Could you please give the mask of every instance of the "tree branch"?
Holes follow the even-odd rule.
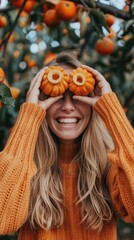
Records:
[[[91,25],[89,25],[89,29],[87,30],[84,38],[85,40],[83,44],[80,49],[78,56],[78,58],[81,58],[86,47],[88,43],[89,39],[91,35],[89,34],[91,34],[93,30],[93,26]]]
[[[24,0],[24,1],[20,9],[19,10],[19,11],[13,24],[9,33],[3,40],[0,44],[0,48],[1,48],[3,44],[4,46],[2,58],[2,62],[3,61],[6,50],[6,49],[8,42],[8,41],[16,26],[21,13],[23,10],[25,3],[26,5],[27,0]]]
[[[120,18],[126,20],[131,20],[132,18],[132,14],[129,12],[124,12],[120,10],[119,10],[116,8],[112,6],[110,6],[97,2],[96,3],[96,7],[101,9],[104,13],[108,13],[113,15],[118,18]],[[83,0],[88,7],[90,8],[91,7],[92,9],[92,6],[90,2],[87,1],[89,0]],[[71,0],[74,2],[78,4],[82,4],[81,0]]]

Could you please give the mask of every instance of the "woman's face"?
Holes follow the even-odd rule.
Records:
[[[79,101],[77,101],[72,98],[73,94],[68,90],[64,93],[63,98],[62,98],[56,102],[47,110],[46,117],[48,124],[48,125],[51,130],[59,139],[62,143],[70,143],[75,142],[85,129],[86,128],[90,118],[91,112],[91,107],[87,104],[82,103]],[[73,69],[65,68],[65,71],[69,73]]]

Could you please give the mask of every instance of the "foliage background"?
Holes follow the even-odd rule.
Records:
[[[109,0],[96,1],[92,0],[85,0],[73,1],[77,4],[78,14],[74,18],[69,21],[62,21],[59,25],[54,28],[48,27],[44,21],[44,5],[49,1],[49,6],[54,7],[58,0],[53,1],[37,0],[29,12],[24,11],[25,3],[29,0],[24,0],[23,5],[17,8],[10,1],[2,0],[0,7],[0,16],[6,17],[7,23],[4,27],[0,27],[0,66],[4,69],[9,86],[17,89],[14,94],[15,99],[15,107],[11,106],[13,102],[9,93],[5,93],[3,98],[0,92],[0,100],[6,102],[0,106],[0,150],[2,150],[16,120],[20,106],[25,101],[25,97],[31,80],[43,65],[52,57],[61,51],[66,50],[73,51],[83,63],[99,70],[107,79],[116,93],[129,120],[133,126],[134,124],[134,70],[134,2],[130,0],[111,1]],[[112,39],[114,46],[114,50],[111,54],[105,55],[100,55],[95,48],[97,40],[109,34],[110,29],[103,18],[105,13],[109,13],[115,16],[115,21],[112,27],[114,33]],[[134,228],[133,224],[127,224],[120,220],[117,226],[119,240],[125,240],[134,239]],[[0,240],[10,239],[15,240],[17,233],[10,236],[0,236]],[[0,91],[2,89],[0,85]]]

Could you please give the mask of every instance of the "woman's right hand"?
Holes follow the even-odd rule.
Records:
[[[26,100],[26,102],[29,102],[37,104],[41,107],[46,111],[50,106],[64,96],[61,95],[56,97],[50,97],[44,100],[39,100],[40,90],[40,86],[42,79],[43,76],[47,67],[46,67],[41,70],[37,74],[31,82],[29,89],[27,93]]]

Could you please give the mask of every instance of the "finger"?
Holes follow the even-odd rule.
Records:
[[[39,96],[40,91],[39,90],[39,89],[43,75],[46,68],[45,68],[40,71],[39,72],[35,77],[33,80],[27,93],[27,95],[26,99],[29,99],[30,95],[31,97],[34,96]]]
[[[41,69],[33,79],[30,85],[29,91],[30,90],[34,87],[34,86],[36,83],[37,82],[41,83],[41,81],[46,69],[47,69],[47,67],[43,67],[45,68]]]
[[[33,86],[36,80],[37,79],[40,72],[37,73],[37,74],[32,80],[30,84],[30,86],[29,90],[31,90],[32,87],[33,89]]]
[[[73,95],[73,99],[76,100],[77,100],[83,103],[87,104],[91,106],[93,106],[95,103],[99,98],[100,97],[95,97],[91,98],[93,97],[81,96]]]
[[[41,102],[41,104],[46,111],[52,104],[53,104],[62,98],[63,98],[63,95],[60,95],[56,97],[50,97],[47,99],[43,101],[39,101]]]
[[[92,73],[96,81],[95,85],[95,89],[96,87],[99,91],[100,89],[100,93],[98,94],[99,96],[110,92],[112,91],[110,84],[108,82],[100,72],[92,68],[85,65],[82,65],[82,67],[87,68],[85,69],[89,70],[90,73]]]
[[[89,104],[89,97],[85,96],[72,95],[74,96],[72,98],[81,102]]]
[[[104,81],[102,82],[107,81],[102,74],[98,71],[97,70],[85,65],[80,66],[86,69],[91,73],[92,73],[95,78],[97,81],[98,82],[102,81]]]
[[[39,88],[41,84],[42,79],[45,72],[44,68],[42,71],[41,70],[33,85],[33,90],[35,88]]]

